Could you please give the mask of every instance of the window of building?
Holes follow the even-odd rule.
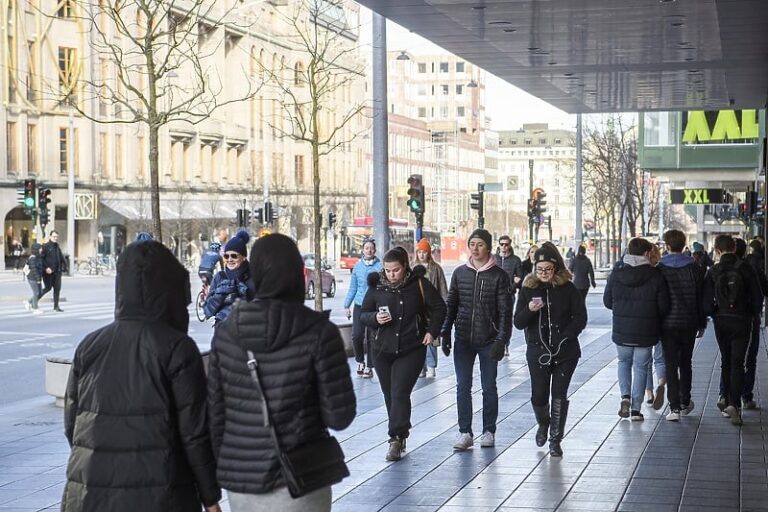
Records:
[[[418,117],[421,118],[426,118],[426,107],[419,107],[418,110]]]
[[[7,122],[7,171],[14,173],[18,171],[18,163],[17,154],[18,150],[17,131],[17,124],[14,122]]]
[[[554,140],[554,144],[556,145],[560,145],[562,142],[560,138],[555,138]]]
[[[439,87],[441,87],[441,91],[443,95],[448,95],[449,93],[449,85],[445,84],[443,84]]]
[[[509,143],[511,144],[509,145],[516,145],[518,144],[518,140],[516,139],[510,139]]]
[[[426,73],[427,71],[427,67],[426,63],[418,63],[418,73]]]
[[[427,94],[427,89],[426,85],[419,85],[417,90],[417,94],[420,96],[426,96]]]
[[[532,139],[524,139],[524,144],[527,145],[531,145],[532,143]]]
[[[457,62],[456,65],[456,71],[457,73],[461,73],[465,71],[465,63],[463,62]]]
[[[647,146],[675,146],[676,137],[676,114],[673,112],[648,112],[644,114],[644,144]]]
[[[456,95],[463,95],[464,90],[464,86],[459,84],[457,84],[455,89],[456,91]]]
[[[304,66],[300,61],[296,63],[294,70],[294,85],[298,87],[305,87]]]
[[[547,139],[545,138],[539,138],[539,144],[545,145],[547,143]]]
[[[465,107],[463,106],[458,106],[457,109],[457,117],[462,117],[462,119],[465,115]]]
[[[443,119],[447,119],[448,117],[448,106],[441,106],[440,109],[440,117]]]
[[[108,177],[109,166],[108,163],[109,161],[108,156],[109,152],[108,143],[108,135],[105,133],[99,133],[99,152],[100,158],[99,162],[102,177]]]
[[[67,174],[69,169],[70,164],[68,155],[69,143],[68,128],[64,127],[59,129],[59,157],[60,161],[59,170],[61,174]],[[75,175],[77,175],[78,171],[78,129],[75,127],[74,132],[73,150],[75,157],[74,165]]]
[[[441,62],[440,65],[439,69],[441,73],[447,73],[449,70],[449,63],[447,62]]]
[[[294,164],[295,182],[297,187],[301,187],[305,185],[305,170],[304,155],[295,155],[294,160]]]
[[[27,152],[28,174],[33,175],[38,173],[38,132],[36,124],[28,124],[27,129]]]
[[[58,47],[58,54],[59,76],[59,86],[60,92],[63,101],[77,102],[77,50],[74,48]]]
[[[114,177],[119,180],[123,179],[123,140],[122,135],[118,134],[115,137],[114,153],[115,155],[115,170]]]
[[[462,127],[459,129],[460,133],[467,133],[467,129],[466,127]]]
[[[70,18],[74,16],[75,0],[62,0],[59,4],[57,12],[57,16],[60,18]]]

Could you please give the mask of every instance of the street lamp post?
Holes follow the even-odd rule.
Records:
[[[72,276],[74,272],[75,244],[75,171],[74,167],[75,163],[74,132],[74,106],[70,103],[68,117],[68,129],[67,154],[68,164],[67,168],[68,174],[68,197],[67,220],[67,244],[69,255],[68,275]],[[69,102],[75,101],[71,97]]]

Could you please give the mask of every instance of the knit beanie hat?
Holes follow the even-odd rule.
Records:
[[[224,251],[227,252],[236,252],[240,254],[245,257],[247,256],[247,243],[250,238],[249,234],[245,230],[241,230],[232,238],[226,243]]]
[[[487,230],[478,228],[473,231],[468,240],[468,244],[474,238],[479,238],[483,240],[489,249],[492,247],[492,236]]]
[[[428,240],[424,238],[422,238],[418,243],[416,246],[416,250],[419,251],[423,251],[429,253],[431,253],[431,246]]]
[[[693,250],[693,252],[702,252],[704,251],[704,247],[701,243],[697,242],[695,242],[692,244]]]
[[[562,260],[556,248],[548,243],[544,243],[540,248],[535,251],[534,256],[534,264],[541,262],[549,262],[555,265],[556,270],[559,270],[562,266]]]

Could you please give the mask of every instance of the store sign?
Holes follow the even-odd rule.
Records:
[[[721,189],[674,189],[670,191],[670,200],[671,204],[720,204],[725,203],[725,192]]]
[[[758,111],[754,109],[746,109],[744,110],[697,111],[683,112],[683,133],[682,142],[692,144],[709,143],[742,142],[759,138],[759,126]]]
[[[74,210],[75,214],[75,220],[97,220],[97,199],[96,194],[90,193],[75,193],[75,206]]]

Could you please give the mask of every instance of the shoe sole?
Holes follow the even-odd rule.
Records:
[[[481,448],[491,448],[495,447],[495,443],[490,444],[486,443],[482,443],[480,444]]]
[[[666,419],[667,421],[674,422],[679,422],[680,420],[680,418],[679,417],[675,418],[676,417],[671,417],[667,416]]]
[[[640,422],[644,421],[644,417],[642,416],[631,416],[629,421]]]

